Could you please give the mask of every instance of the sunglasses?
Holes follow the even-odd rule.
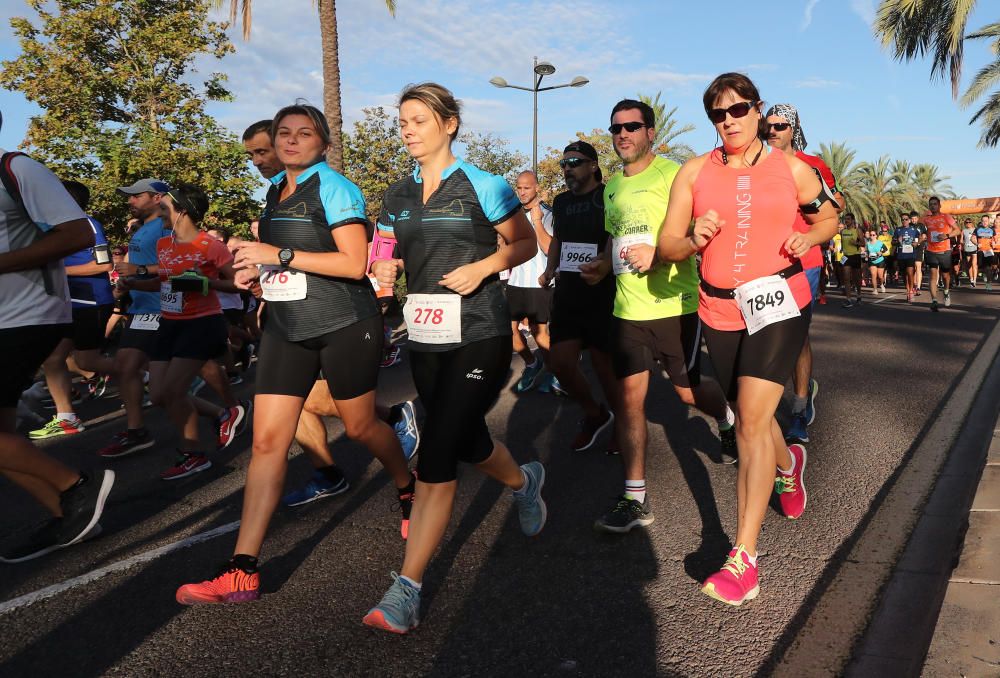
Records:
[[[575,157],[565,158],[560,160],[559,163],[560,168],[564,169],[569,168],[575,168],[580,166],[586,163],[593,162],[593,161],[587,159]]]
[[[707,113],[710,120],[715,124],[723,123],[728,113],[733,119],[745,117],[754,106],[753,102],[740,102],[725,108],[716,108],[710,109]]]
[[[647,126],[645,123],[639,122],[628,122],[624,123],[612,123],[608,129],[612,135],[617,135],[621,133],[622,129],[624,129],[629,132],[635,132]]]
[[[774,131],[783,132],[789,129],[790,123],[784,122],[786,123],[768,123],[768,127]]]

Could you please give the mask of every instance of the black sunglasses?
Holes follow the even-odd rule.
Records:
[[[782,132],[788,130],[791,125],[786,122],[784,123],[768,123],[769,129],[773,129],[775,131]]]
[[[588,159],[576,157],[571,157],[559,160],[559,165],[562,169],[571,168],[575,168],[592,161]]]
[[[612,123],[608,129],[612,135],[617,135],[621,133],[622,129],[624,129],[629,132],[635,132],[647,126],[645,123],[639,122],[628,122],[624,123]]]
[[[724,122],[728,113],[733,119],[745,117],[754,106],[753,102],[740,102],[725,108],[716,108],[710,109],[707,113],[709,118],[714,124],[718,124]]]

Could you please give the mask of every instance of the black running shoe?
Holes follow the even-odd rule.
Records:
[[[43,527],[31,536],[25,542],[0,556],[0,563],[14,564],[31,560],[41,557],[69,545],[66,541],[67,532],[62,518],[53,518]],[[101,532],[101,525],[97,523],[79,539],[72,543],[78,543],[98,536]]]
[[[735,426],[732,426],[725,430],[720,430],[719,434],[721,446],[722,461],[726,464],[735,464],[738,460],[738,452]]]
[[[655,521],[650,506],[649,497],[642,503],[622,495],[612,509],[594,523],[594,528],[599,531],[615,533],[625,533],[638,526],[647,526]]]
[[[62,493],[60,501],[63,514],[61,538],[65,546],[83,540],[95,526],[100,518],[106,501],[115,481],[115,471],[105,470],[102,474],[92,477],[82,476],[81,482]]]

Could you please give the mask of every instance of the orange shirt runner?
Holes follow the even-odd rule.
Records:
[[[221,313],[221,306],[215,290],[210,288],[207,294],[188,291],[173,291],[170,286],[169,278],[193,270],[210,279],[218,279],[220,268],[234,259],[224,243],[201,232],[191,242],[177,242],[173,235],[161,238],[157,241],[157,250],[161,288],[161,309],[163,317],[167,319],[192,319]]]
[[[924,215],[921,220],[923,224],[927,229],[927,234],[928,240],[927,247],[927,251],[937,253],[951,252],[951,245],[949,240],[951,232],[956,223],[952,215],[942,214],[936,215]]]

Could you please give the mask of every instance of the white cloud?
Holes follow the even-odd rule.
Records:
[[[800,25],[800,31],[805,31],[812,23],[814,9],[819,2],[819,0],[807,0],[807,3],[804,12],[802,21]]]
[[[796,81],[793,83],[793,87],[797,88],[820,89],[832,88],[841,86],[842,82],[822,78],[817,76],[812,76],[805,79]]]
[[[867,25],[871,26],[874,22],[876,14],[874,0],[851,0],[851,10],[860,17]]]

